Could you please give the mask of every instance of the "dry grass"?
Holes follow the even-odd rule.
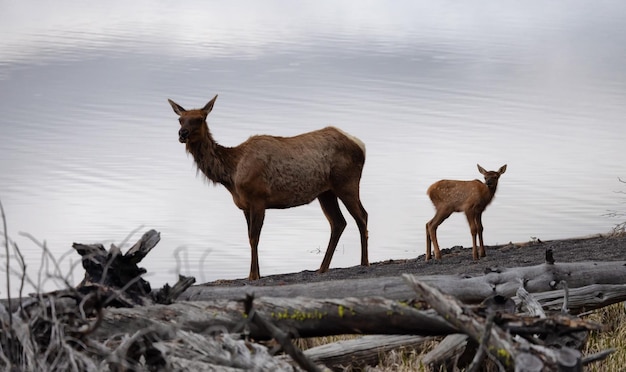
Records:
[[[587,371],[623,371],[626,365],[626,312],[625,303],[619,303],[597,310],[587,317],[587,319],[601,323],[607,327],[603,332],[593,332],[583,352],[586,355],[595,353],[607,349],[614,348],[615,352],[606,359],[602,361],[594,363],[588,367]]]
[[[419,371],[430,371],[420,362],[423,356],[437,345],[438,341],[433,341],[424,345],[424,348],[419,351],[407,349],[397,351],[393,351],[382,357],[379,364],[369,370],[371,371],[381,372],[392,371],[406,372]]]

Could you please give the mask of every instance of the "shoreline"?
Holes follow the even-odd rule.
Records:
[[[490,246],[485,246],[487,256],[475,262],[472,260],[471,247],[458,246],[441,249],[443,257],[439,260],[424,261],[425,253],[411,259],[394,259],[371,263],[369,267],[356,266],[341,268],[331,268],[328,272],[320,274],[313,270],[263,276],[254,282],[244,278],[236,279],[225,279],[197,284],[193,286],[269,286],[333,280],[367,278],[399,275],[403,273],[411,273],[415,275],[448,275],[452,274],[465,275],[476,275],[495,268],[506,268],[535,265],[544,263],[546,250],[550,249],[556,262],[605,261],[613,261],[626,260],[626,234],[594,234],[587,236],[544,241],[540,239],[519,243],[509,243]]]

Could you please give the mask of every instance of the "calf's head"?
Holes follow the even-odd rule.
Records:
[[[505,165],[501,167],[498,171],[487,171],[479,165],[477,165],[478,167],[479,172],[483,175],[485,179],[485,183],[490,189],[495,190],[497,186],[499,178],[506,170],[507,166],[505,163]]]

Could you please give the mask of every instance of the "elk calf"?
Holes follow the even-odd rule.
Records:
[[[264,135],[253,136],[238,146],[226,147],[219,145],[213,138],[206,121],[215,103],[217,95],[201,109],[186,110],[172,100],[168,100],[175,113],[179,115],[179,141],[186,144],[186,151],[192,155],[199,170],[212,182],[222,184],[232,195],[235,205],[242,210],[247,222],[251,256],[250,280],[260,279],[257,249],[266,209],[282,209],[308,204],[317,198],[331,228],[330,240],[319,272],[327,271],[340,237],[346,226],[346,221],[339,207],[338,200],[342,201],[348,211],[356,221],[361,237],[361,265],[368,266],[367,225],[368,215],[360,202],[359,185],[365,159],[365,145],[358,139],[333,126],[292,137],[280,137]]]
[[[486,256],[483,240],[482,214],[494,197],[497,187],[499,177],[506,171],[507,165],[502,166],[498,171],[487,171],[477,164],[480,173],[484,175],[485,183],[478,180],[469,181],[449,180],[441,180],[433,184],[428,188],[427,193],[434,205],[437,213],[426,225],[426,260],[431,260],[431,241],[434,245],[435,259],[442,259],[436,233],[438,226],[454,212],[464,212],[469,223],[472,237],[473,251],[473,260],[479,260],[476,242],[476,235],[478,235],[480,246],[480,257]]]

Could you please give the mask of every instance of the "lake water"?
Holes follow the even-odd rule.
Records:
[[[624,151],[626,140],[626,1],[485,1],[457,2],[413,1],[262,1],[204,2],[132,1],[83,2],[62,0],[53,2],[4,1],[0,2],[0,200],[4,206],[10,239],[21,248],[32,284],[50,289],[63,285],[49,260],[42,260],[42,242],[60,261],[60,273],[75,285],[84,275],[77,256],[71,249],[71,242],[121,244],[132,232],[130,243],[151,227],[161,232],[162,240],[143,262],[153,287],[175,282],[178,274],[193,275],[200,281],[247,277],[250,257],[245,221],[224,187],[211,185],[200,176],[177,138],[178,122],[166,99],[171,98],[186,108],[200,107],[220,94],[208,122],[218,143],[234,147],[253,134],[293,135],[334,124],[362,139],[367,144],[367,159],[361,183],[362,202],[369,213],[370,262],[424,255],[424,225],[435,213],[424,191],[438,179],[480,179],[476,163],[492,171],[508,163],[494,200],[484,215],[486,244],[556,239],[608,232],[620,220],[605,216],[611,210],[623,210],[625,186],[617,178],[626,178]],[[305,207],[268,211],[260,240],[260,275],[317,269],[322,261],[330,230],[317,202]],[[355,222],[346,213],[348,224],[330,267],[356,266],[360,261],[359,237]],[[454,214],[438,229],[441,247],[472,245],[465,216]],[[5,264],[1,264],[0,297],[6,297]]]

